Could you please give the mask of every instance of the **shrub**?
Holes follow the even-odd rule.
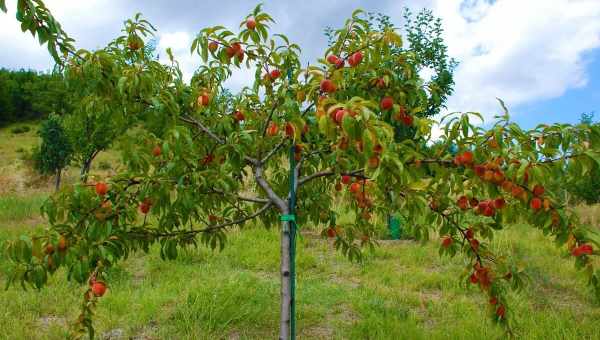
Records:
[[[21,134],[26,133],[32,130],[31,129],[29,126],[25,125],[23,126],[21,126],[15,127],[11,129],[11,133],[16,134]]]

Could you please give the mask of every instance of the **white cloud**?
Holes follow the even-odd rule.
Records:
[[[63,30],[76,40],[77,47],[91,49],[102,47],[119,34],[123,19],[131,15],[122,5],[122,2],[109,2],[105,0],[90,0],[82,1],[60,0],[45,0],[44,2],[62,26]],[[16,1],[7,1],[8,14],[0,12],[0,67],[17,68],[29,68],[41,70],[50,70],[54,64],[45,46],[40,46],[37,40],[29,34],[22,33],[19,22],[15,19]]]
[[[164,33],[159,32],[157,48],[157,52],[160,57],[160,61],[164,63],[168,63],[168,59],[166,51],[167,48],[171,48],[174,57],[179,63],[185,81],[189,81],[200,62],[199,56],[196,54],[191,55],[190,50],[189,51],[193,38],[188,32],[178,31],[180,32]]]
[[[500,111],[495,98],[500,97],[513,107],[523,104],[560,96],[569,89],[585,86],[587,82],[585,53],[600,46],[600,0],[526,0],[502,0],[498,1],[484,0],[437,0],[434,5],[435,14],[442,17],[450,54],[458,59],[461,64],[457,69],[455,93],[449,101],[449,111],[477,110],[489,117]]]

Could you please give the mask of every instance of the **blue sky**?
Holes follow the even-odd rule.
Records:
[[[585,57],[590,61],[586,68],[589,78],[587,85],[581,88],[571,89],[567,91],[561,96],[552,99],[537,101],[517,107],[519,113],[514,120],[524,127],[531,128],[540,123],[577,123],[580,119],[581,113],[586,113],[595,112],[594,121],[600,121],[600,50],[598,48]]]
[[[303,48],[306,63],[321,57],[327,43],[323,33],[324,26],[340,26],[355,8],[387,13],[400,28],[403,24],[402,13],[405,6],[414,10],[429,8],[442,19],[450,55],[461,61],[455,75],[455,92],[448,102],[448,111],[480,111],[488,121],[500,110],[495,98],[503,98],[510,110],[514,120],[527,127],[542,123],[564,122],[573,123],[578,121],[581,112],[600,111],[600,0],[381,0],[377,1],[357,0],[305,0],[301,1],[265,0],[265,9],[277,20],[272,31],[286,34]],[[123,20],[139,11],[159,28],[157,36],[159,51],[171,46],[185,73],[190,76],[199,63],[199,58],[189,55],[189,45],[194,35],[203,27],[219,24],[234,28],[257,3],[250,1],[204,0],[143,1],[125,0],[44,0],[69,34],[77,40],[77,46],[92,49],[103,46],[120,32]],[[21,33],[14,16],[15,0],[8,0],[9,15],[0,14],[0,67],[46,70],[51,67],[51,61],[45,48],[39,46],[31,36]],[[252,72],[237,72],[228,82],[232,88],[240,88],[253,76]]]

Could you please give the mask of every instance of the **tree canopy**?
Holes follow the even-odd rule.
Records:
[[[226,230],[251,221],[268,227],[281,224],[281,339],[290,337],[290,220],[302,225],[322,226],[337,248],[352,260],[360,260],[364,249],[374,247],[375,218],[399,210],[416,228],[416,236],[423,241],[436,234],[441,238],[440,254],[452,256],[461,252],[466,260],[462,282],[478,286],[490,304],[490,318],[510,329],[512,320],[506,292],[523,286],[523,269],[506,254],[496,254],[489,245],[495,233],[515,223],[526,223],[543,231],[576,260],[596,294],[600,297],[600,272],[593,263],[600,243],[597,233],[584,223],[545,185],[553,178],[583,177],[600,162],[600,127],[587,125],[542,125],[527,131],[510,121],[507,107],[490,129],[482,129],[480,113],[451,114],[441,119],[443,133],[436,147],[427,146],[435,120],[421,113],[432,109],[438,88],[418,76],[423,59],[408,48],[398,31],[392,26],[373,27],[364,11],[356,10],[340,29],[332,31],[332,43],[318,60],[305,67],[300,62],[301,48],[283,35],[268,33],[276,22],[258,6],[241,21],[238,32],[219,26],[200,29],[189,50],[203,62],[188,84],[184,81],[177,61],[169,50],[167,64],[148,57],[143,48],[156,29],[139,14],[125,22],[123,34],[97,51],[77,50],[39,1],[19,1],[19,20],[48,47],[68,79],[81,81],[89,92],[89,105],[106,108],[111,116],[135,121],[139,128],[130,130],[123,143],[123,169],[116,176],[91,184],[80,183],[51,197],[43,207],[50,226],[41,234],[7,243],[13,267],[9,281],[43,287],[49,274],[64,266],[70,278],[91,286],[85,291],[77,331],[91,330],[92,309],[107,286],[106,270],[136,250],[148,251],[153,244],[159,244],[162,258],[174,259],[182,248],[203,245],[214,249],[226,246]],[[229,93],[222,84],[235,72],[254,72],[254,79],[237,93]],[[414,138],[396,139],[395,126],[414,128]],[[296,201],[297,214],[292,215],[290,203]],[[291,169],[288,157],[290,150],[295,164]]]

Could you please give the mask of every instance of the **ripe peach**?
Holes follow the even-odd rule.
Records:
[[[245,51],[241,50],[236,53],[237,58],[240,63],[243,61],[244,57],[244,52]]]
[[[235,121],[240,122],[245,120],[245,116],[244,115],[241,111],[237,110],[236,110],[233,115]]]
[[[108,191],[108,186],[106,183],[102,182],[98,182],[97,184],[96,182],[95,188],[96,194],[99,196],[104,196]]]
[[[501,209],[505,206],[506,202],[505,202],[504,198],[500,197],[494,200],[494,207],[497,209]]]
[[[337,124],[341,124],[346,113],[346,110],[342,109],[337,109],[339,110],[335,111],[335,115],[334,119]]]
[[[404,125],[409,126],[411,126],[413,123],[413,116],[407,114],[403,114],[401,118]]]
[[[514,198],[519,198],[522,194],[524,191],[525,190],[521,187],[517,185],[514,185],[511,190],[511,193]]]
[[[466,196],[462,196],[457,200],[457,204],[461,210],[467,210],[469,206],[469,201],[467,197]]]
[[[144,202],[142,202],[139,207],[141,213],[142,212],[144,214],[148,214],[149,210],[150,212],[151,204]]]
[[[353,182],[351,186],[350,187],[350,191],[353,193],[357,193],[361,191],[361,187],[360,183],[356,182],[354,184]]]
[[[536,211],[542,208],[542,205],[543,203],[541,199],[537,197],[535,197],[531,200],[530,205],[530,207],[534,210]]]
[[[447,248],[448,248],[452,245],[453,241],[452,237],[448,236],[447,236],[443,238],[442,243],[442,247]]]
[[[358,65],[362,61],[363,57],[362,52],[358,51],[354,53],[348,58],[348,62],[352,68]]]
[[[502,184],[502,189],[507,192],[511,192],[512,191],[512,187],[513,185],[511,181],[507,180],[505,180]]]
[[[470,228],[466,230],[465,235],[467,238],[468,239],[472,239],[474,236],[474,232],[472,228]]]
[[[473,169],[476,175],[480,177],[483,177],[486,171],[484,166],[480,165],[475,165]]]
[[[225,49],[225,52],[228,58],[230,58],[234,57],[237,53],[237,52],[233,47],[229,46],[228,45]]]
[[[328,63],[335,65],[339,62],[340,58],[338,56],[334,55],[330,55],[326,58]]]
[[[479,241],[476,240],[476,239],[472,239],[468,242],[471,244],[471,249],[473,249],[473,251],[478,251],[479,249]]]
[[[506,310],[504,306],[505,305],[500,305],[496,310],[496,316],[502,319],[503,317],[504,319],[505,315]]]
[[[495,212],[495,208],[490,204],[489,203],[483,211],[483,215],[489,217],[494,216]]]
[[[55,249],[53,245],[49,243],[48,243],[45,248],[44,251],[46,254],[51,255],[54,253]]]
[[[331,93],[336,91],[336,87],[332,80],[328,79],[325,79],[321,81],[320,86],[321,91],[325,92],[326,93]]]
[[[68,246],[68,242],[64,235],[61,235],[58,242],[58,250],[62,252],[63,252],[66,250]]]
[[[294,137],[295,132],[295,128],[294,127],[291,123],[288,122],[285,127],[285,132],[287,137],[291,138]]]
[[[494,173],[493,181],[498,184],[500,184],[504,181],[505,177],[501,170],[496,170]]]
[[[490,182],[494,180],[494,171],[490,170],[486,170],[483,177],[484,180]]]
[[[378,156],[373,156],[368,159],[368,166],[371,168],[377,168],[379,166],[380,160]]]
[[[278,69],[275,69],[271,71],[270,74],[271,79],[276,79],[280,77],[281,73]]]
[[[381,100],[380,105],[381,109],[385,111],[390,110],[393,106],[393,98],[388,96],[381,98]]]
[[[462,164],[462,159],[461,155],[456,155],[453,160],[453,163],[457,166],[461,166]]]
[[[152,150],[152,155],[156,157],[159,157],[161,155],[162,151],[160,146],[156,145]]]
[[[373,149],[373,152],[378,155],[382,153],[383,151],[383,146],[380,144],[376,144]]]
[[[340,150],[347,150],[349,145],[348,139],[344,137],[342,137],[339,142],[338,146]]]
[[[210,100],[209,96],[206,94],[202,94],[197,98],[197,102],[198,106],[206,106],[209,104]]]
[[[466,164],[469,164],[473,162],[473,153],[470,151],[465,151],[462,155],[462,162]]]
[[[278,125],[273,122],[272,121],[266,131],[266,134],[271,137],[277,135],[278,131]]]
[[[593,251],[593,249],[592,245],[588,244],[585,244],[581,245],[579,247],[573,248],[572,253],[573,256],[578,257],[582,256],[583,255],[592,255]]]
[[[551,206],[551,203],[549,199],[545,198],[543,200],[543,206],[545,211],[546,211],[550,210]]]
[[[246,27],[250,30],[254,30],[256,26],[256,22],[254,18],[248,18],[246,22]]]
[[[545,189],[541,184],[540,186],[539,184],[534,186],[533,191],[534,196],[535,196],[539,197],[543,195],[545,191]]]
[[[107,288],[105,283],[98,281],[96,281],[92,283],[91,288],[93,294],[97,297],[102,297],[105,293]]]
[[[334,228],[333,227],[329,227],[327,230],[327,236],[330,238],[332,238],[336,236],[336,232]]]

